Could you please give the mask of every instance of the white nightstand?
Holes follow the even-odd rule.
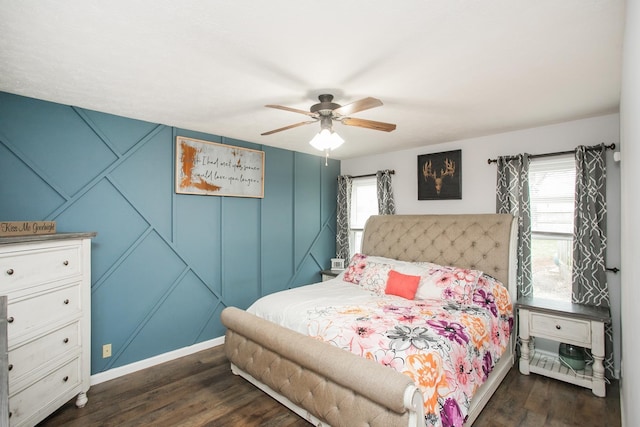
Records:
[[[321,273],[322,281],[325,281],[330,280],[338,276],[343,270],[322,270]]]
[[[596,396],[604,397],[606,393],[603,362],[605,354],[605,325],[611,321],[608,309],[557,301],[532,298],[521,298],[517,302],[519,325],[519,335],[521,342],[521,355],[519,363],[520,373],[527,375],[531,372],[543,375],[591,389]],[[593,366],[588,366],[583,370],[573,371],[560,362],[559,357],[536,351],[534,342],[530,337],[539,337],[584,347],[590,348],[593,358]]]

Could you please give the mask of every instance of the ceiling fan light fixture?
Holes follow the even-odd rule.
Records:
[[[335,149],[342,145],[344,141],[339,135],[332,130],[324,128],[318,133],[314,137],[310,142],[310,145],[320,151],[327,151]]]

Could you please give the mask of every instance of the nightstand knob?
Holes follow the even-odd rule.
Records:
[[[13,269],[9,269],[6,271],[7,275],[12,275],[14,274],[14,270]]]
[[[70,299],[66,299],[62,302],[66,305],[68,305],[70,301],[68,300]]]
[[[69,342],[69,338],[64,338],[63,342],[65,343],[65,344]]]
[[[11,371],[13,368],[13,364],[9,364],[8,367],[8,371]]]
[[[68,266],[69,265],[69,261],[67,260],[66,259],[63,263],[63,265]]]
[[[561,326],[557,324],[556,326],[555,326],[557,330],[560,330],[561,328]]]
[[[63,379],[64,382],[67,382],[69,378],[68,376],[65,376]]]
[[[14,321],[14,317],[12,316],[8,318],[7,321],[9,323],[13,323]]]

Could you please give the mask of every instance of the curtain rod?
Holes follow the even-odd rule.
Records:
[[[373,174],[368,174],[353,176],[350,177],[353,179],[370,177],[375,177],[376,175],[376,173],[371,173]],[[394,173],[395,175],[395,170],[390,170],[389,173],[393,175]]]
[[[575,153],[575,150],[568,151],[556,152],[549,153],[529,155],[529,159],[535,158],[539,158],[571,154]],[[613,150],[617,146],[613,143],[609,145],[605,145],[605,149],[609,149]],[[497,159],[488,159],[487,162],[489,164],[493,163],[497,163]],[[517,156],[504,156],[509,160],[515,159]],[[598,146],[594,147],[590,147],[586,150],[596,150],[600,147]]]

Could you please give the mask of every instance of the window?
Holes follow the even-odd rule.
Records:
[[[364,226],[369,216],[378,214],[376,177],[370,178],[362,178],[354,179],[352,183],[351,208],[349,230],[350,242],[349,240],[351,255],[361,252],[361,243]]]
[[[572,288],[571,282],[575,179],[575,161],[573,157],[555,157],[551,158],[535,159],[530,162],[529,178],[531,209],[533,296],[559,300],[570,301]]]

